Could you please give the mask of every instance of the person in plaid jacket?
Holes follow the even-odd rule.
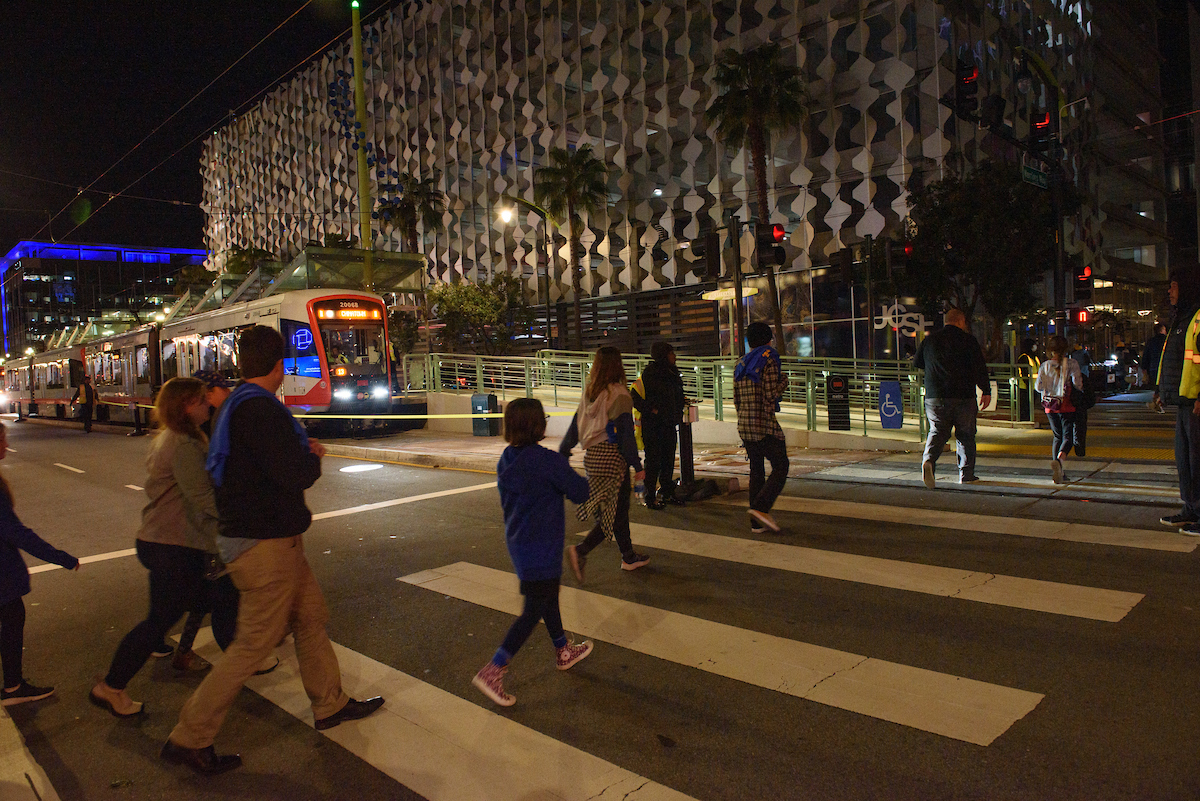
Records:
[[[747,325],[746,338],[752,350],[739,361],[735,369],[734,399],[738,418],[738,431],[750,461],[749,496],[753,533],[761,533],[769,529],[774,532],[782,530],[769,512],[785,483],[789,467],[784,434],[775,416],[789,380],[782,373],[778,352],[770,346],[773,337],[770,326],[760,321]],[[766,460],[772,465],[769,480],[765,471]]]

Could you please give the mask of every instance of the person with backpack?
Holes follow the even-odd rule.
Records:
[[[540,621],[544,621],[556,652],[556,669],[565,671],[589,655],[594,645],[589,640],[575,645],[563,631],[559,602],[565,534],[564,497],[582,504],[589,496],[588,481],[574,471],[564,457],[537,444],[545,437],[546,417],[540,400],[522,397],[509,403],[504,414],[505,440],[509,443],[497,465],[499,495],[504,513],[506,543],[524,595],[524,608],[491,660],[475,676],[471,683],[499,706],[512,706],[516,698],[504,691],[503,682],[509,663]]]

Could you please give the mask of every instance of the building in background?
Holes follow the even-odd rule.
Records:
[[[203,264],[207,254],[204,250],[171,248],[135,248],[120,246],[22,241],[0,260],[0,322],[3,350],[0,355],[17,355],[30,346],[40,349],[46,337],[88,320],[115,317],[151,322],[156,314],[176,296],[172,276],[187,266]]]
[[[1065,172],[1084,194],[1084,209],[1064,234],[1065,250],[1103,280],[1152,284],[1165,278],[1163,156],[1138,130],[1161,119],[1153,0],[957,0],[939,3],[904,0],[661,0],[513,0],[502,4],[434,0],[398,4],[369,23],[364,30],[368,125],[361,139],[353,125],[351,43],[342,42],[206,141],[202,161],[207,246],[217,264],[232,247],[261,247],[286,262],[310,242],[356,233],[356,142],[370,148],[373,197],[386,196],[401,173],[434,179],[449,201],[441,230],[419,232],[432,280],[486,280],[500,271],[523,275],[531,297],[538,297],[539,221],[533,215],[506,226],[497,219],[504,193],[533,200],[533,176],[551,148],[590,144],[612,168],[607,209],[586,219],[581,287],[588,297],[688,287],[708,279],[689,245],[718,228],[728,258],[727,216],[754,221],[748,155],[718,143],[704,114],[715,95],[714,58],[727,47],[742,51],[775,41],[803,72],[811,100],[805,124],[771,140],[767,164],[772,219],[788,228],[787,259],[779,277],[788,353],[851,356],[868,329],[865,301],[825,268],[838,251],[873,237],[904,234],[910,181],[934,181],[988,159],[1021,160],[1020,149],[952,112],[957,64],[967,57],[979,67],[979,98],[997,94],[1011,137],[1024,142],[1034,117],[1045,117],[1058,91]],[[566,241],[557,235],[551,255],[549,296],[557,302],[571,297]],[[747,302],[752,319],[766,317],[766,285],[747,276],[760,292]],[[401,232],[377,229],[370,247],[400,250]],[[1030,82],[1017,80],[1030,58],[1046,68]],[[753,238],[748,232],[740,244],[744,265],[752,264]]]
[[[1195,0],[1158,0],[1162,16],[1159,32],[1161,56],[1161,78],[1165,120],[1162,132],[1166,155],[1166,170],[1168,249],[1171,261],[1197,261],[1200,235],[1200,217],[1197,206],[1196,179],[1197,149],[1200,145],[1200,114],[1195,113],[1195,101],[1200,95],[1200,11]]]

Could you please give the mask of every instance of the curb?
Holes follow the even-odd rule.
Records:
[[[60,801],[60,797],[39,764],[34,759],[16,725],[7,712],[0,712],[0,795],[7,801]]]

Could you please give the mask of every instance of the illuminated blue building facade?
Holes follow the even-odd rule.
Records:
[[[202,265],[207,255],[205,250],[177,248],[137,248],[114,245],[57,243],[23,240],[0,260],[0,325],[3,337],[3,354],[17,354],[63,328],[109,314],[125,312],[147,321],[156,310],[176,295],[172,276],[188,265]]]

